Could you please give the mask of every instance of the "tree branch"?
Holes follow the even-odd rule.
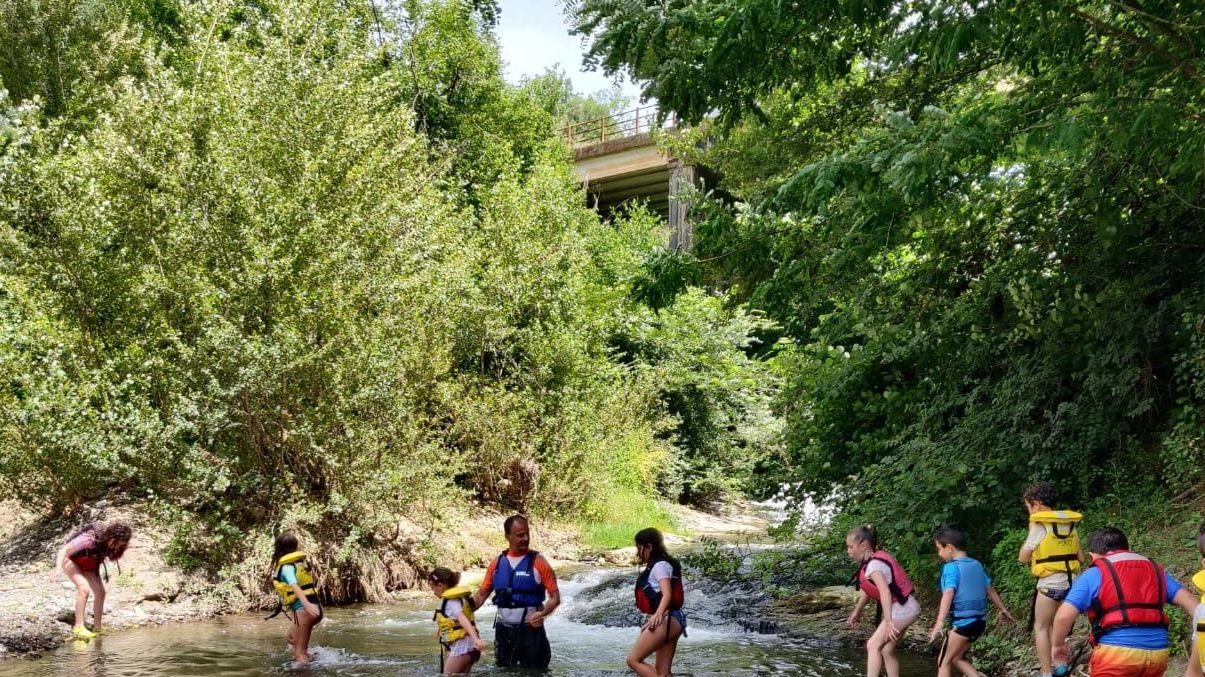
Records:
[[[1071,9],[1072,14],[1080,18],[1101,32],[1124,40],[1138,47],[1144,51],[1169,63],[1193,79],[1202,82],[1200,71],[1193,65],[1162,48],[1139,36],[1120,29],[1078,9]]]
[[[1145,11],[1132,0],[1105,0],[1111,5],[1129,14],[1147,20],[1157,30],[1164,35],[1172,39],[1195,53],[1195,44],[1179,31],[1180,26],[1172,21]]]

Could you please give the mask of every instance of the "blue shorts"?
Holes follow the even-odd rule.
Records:
[[[669,610],[669,617],[678,621],[682,629],[683,636],[686,636],[686,629],[687,625],[685,613],[681,609]]]

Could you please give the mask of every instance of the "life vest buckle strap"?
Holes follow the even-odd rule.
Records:
[[[1037,559],[1033,561],[1038,564],[1053,562],[1064,562],[1079,561],[1079,556],[1075,554],[1064,554],[1060,555],[1054,555]]]

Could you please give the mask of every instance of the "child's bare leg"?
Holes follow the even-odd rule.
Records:
[[[1034,604],[1034,632],[1035,648],[1040,667],[1040,674],[1044,676],[1051,675],[1052,671],[1052,662],[1050,632],[1054,617],[1061,603],[1048,597],[1040,592],[1037,593]]]
[[[91,588],[93,599],[93,624],[92,631],[99,632],[102,628],[106,591],[104,583],[97,572],[89,572],[84,574]]]
[[[444,674],[452,675],[459,674],[466,674],[470,672],[474,662],[472,653],[455,656],[450,656],[446,659],[444,667]]]
[[[74,627],[84,626],[86,619],[86,609],[91,587],[85,574],[69,559],[64,565],[63,569],[76,588],[74,614]]]
[[[964,657],[957,660],[954,665],[958,668],[961,673],[967,677],[984,677],[977,670],[969,660]]]
[[[883,666],[884,661],[883,650],[888,641],[886,624],[880,623],[865,644],[867,652],[867,662],[866,673],[867,677],[878,677]]]
[[[295,612],[295,629],[293,649],[295,660],[299,663],[308,663],[311,659],[308,649],[313,628],[320,619],[302,608]]]
[[[941,658],[941,665],[937,666],[937,674],[941,677],[952,677],[955,667],[970,677],[978,677],[978,673],[966,658],[966,649],[970,648],[972,642],[952,629],[946,633],[946,653]],[[965,672],[969,668],[972,672]]]
[[[937,677],[952,677],[952,662],[948,660],[944,655],[942,659],[939,663],[937,671]]]
[[[683,630],[680,624],[676,618],[670,617],[665,622],[670,624],[669,640],[654,652],[654,669],[660,677],[668,677],[672,672],[672,666],[677,644]]]
[[[953,669],[955,665],[965,661],[964,656],[970,644],[968,639],[951,629],[947,632],[945,648],[941,662],[938,668],[938,677],[952,677]]]
[[[637,641],[630,650],[627,659],[627,665],[640,677],[659,677],[655,666],[649,665],[644,662],[647,657],[655,652],[665,642],[666,638],[664,626],[653,629],[643,629],[638,636]]]
[[[895,654],[895,650],[897,645],[897,641],[889,641],[883,645],[881,652],[883,664],[887,677],[900,677],[900,668],[899,661]],[[901,637],[903,631],[901,630]]]

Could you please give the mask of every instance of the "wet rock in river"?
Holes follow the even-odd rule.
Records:
[[[809,614],[850,607],[856,599],[856,594],[849,586],[827,586],[822,588],[801,592],[781,600],[780,605],[789,609],[794,613]]]

